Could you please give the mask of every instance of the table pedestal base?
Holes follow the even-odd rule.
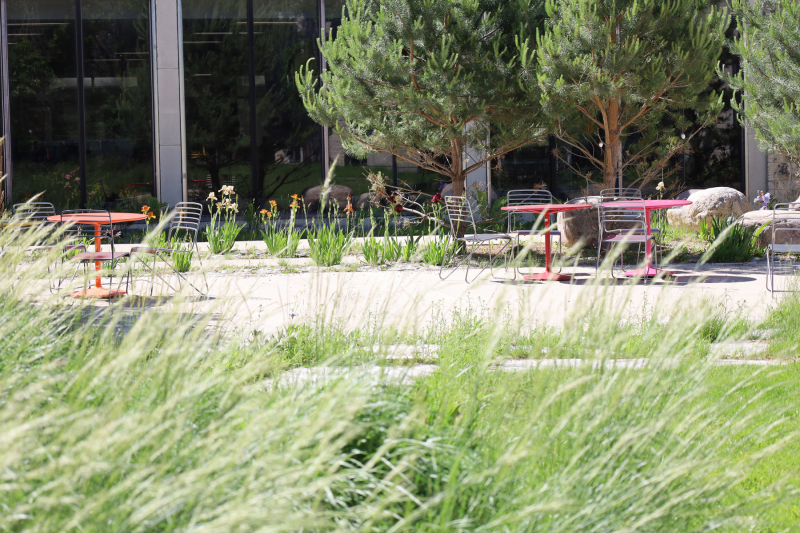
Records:
[[[127,294],[125,290],[119,290],[109,289],[102,287],[92,287],[87,290],[80,290],[70,293],[70,297],[83,298],[113,298]]]
[[[534,281],[570,281],[573,277],[570,275],[559,274],[551,272],[544,272],[538,274],[523,276],[523,280]]]
[[[624,276],[635,277],[654,277],[659,275],[668,276],[672,275],[674,273],[672,271],[662,270],[649,266],[645,268],[629,271],[624,272]]]

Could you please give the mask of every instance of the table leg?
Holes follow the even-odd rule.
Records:
[[[652,241],[648,239],[646,243],[646,255],[645,266],[644,268],[631,271],[627,271],[623,274],[630,276],[653,277],[660,274],[667,275],[672,275],[672,271],[666,271],[652,267]],[[645,209],[645,218],[648,238],[652,235],[651,230],[651,224],[650,209]]]
[[[95,286],[88,289],[73,292],[70,296],[77,297],[104,298],[111,298],[126,294],[125,290],[116,290],[102,287],[102,267],[100,261],[95,261],[95,267],[96,273]],[[95,253],[102,252],[101,226],[95,226]]]
[[[95,252],[100,253],[102,249],[101,246],[101,242],[100,227],[95,225],[95,240],[94,238],[95,246]],[[99,289],[101,286],[101,263],[98,261],[95,262],[96,278],[95,287]]]
[[[550,231],[545,231],[545,258],[546,264],[544,273],[536,274],[522,277],[525,280],[556,281],[567,281],[572,279],[572,276],[553,273],[551,271],[551,236]]]

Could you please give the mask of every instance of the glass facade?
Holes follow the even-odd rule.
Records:
[[[54,0],[7,0],[9,81],[11,116],[11,147],[13,166],[13,202],[21,202],[41,192],[44,200],[63,205],[76,205],[80,202],[79,140],[77,82],[75,7],[74,2]]]
[[[90,200],[103,197],[106,202],[145,202],[152,192],[153,174],[152,100],[148,5],[147,0],[117,0],[111,3],[106,0],[82,0],[83,46],[87,189]]]
[[[310,59],[317,59],[316,41],[318,30],[315,0],[298,0],[280,3],[264,0],[184,0],[183,5],[183,40],[189,191],[190,199],[202,199],[212,190],[218,190],[223,185],[233,185],[238,196],[245,199],[286,198],[321,182],[321,128],[307,116],[295,86],[294,72]]]
[[[13,195],[5,200],[20,202],[37,195],[59,207],[89,206],[122,209],[149,203],[160,166],[169,161],[159,179],[170,203],[182,195],[177,185],[185,171],[187,200],[201,200],[224,185],[232,185],[241,199],[288,201],[288,197],[323,183],[325,170],[335,162],[334,182],[349,187],[356,196],[369,190],[364,174],[375,170],[423,192],[435,192],[445,178],[382,152],[359,161],[345,154],[338,134],[318,126],[308,117],[295,86],[294,73],[309,60],[317,71],[323,64],[317,41],[323,27],[334,35],[342,21],[344,0],[69,0],[0,0],[5,5],[8,64],[2,66],[8,90],[8,132]],[[582,194],[586,183],[552,155],[554,145],[524,147],[492,162],[492,180],[496,191],[545,185],[561,198]],[[729,128],[719,127],[699,140],[682,162],[681,177],[686,186],[718,184],[736,186],[742,161],[740,130],[728,111]],[[183,87],[175,86],[170,60],[157,66],[172,71],[158,82],[169,104],[162,102],[164,137],[154,138],[154,124],[158,115],[151,53],[153,24],[171,25],[162,48],[182,60]],[[150,19],[156,4],[180,16],[182,25]],[[580,169],[584,166],[579,155],[558,144],[559,151]]]
[[[245,188],[249,190],[252,179],[252,163],[249,102],[247,12],[245,0],[185,0],[183,4],[183,38],[185,101],[189,200],[202,200],[210,190],[218,191],[222,185],[233,185],[240,194]]]
[[[320,33],[318,21],[316,0],[294,0],[278,3],[273,0],[253,0],[254,24],[256,126],[258,178],[261,198],[287,198],[321,182],[322,178],[322,129],[308,117],[295,84],[295,72],[310,60],[316,60],[311,64],[318,65],[317,39]]]
[[[152,114],[148,17],[150,3],[146,0],[119,0],[112,3],[100,0],[6,0],[8,17],[8,43],[11,126],[10,132],[13,164],[13,201],[23,201],[37,194],[61,207],[85,205],[105,206],[136,201],[151,194],[153,185]],[[75,41],[81,31],[80,43]]]

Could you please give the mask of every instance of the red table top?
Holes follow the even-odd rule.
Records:
[[[61,215],[51,216],[47,218],[48,221],[57,222],[72,222],[77,224],[92,225],[100,225],[109,223],[109,216],[105,213],[75,213],[62,216]],[[114,224],[144,220],[146,215],[139,213],[128,213],[112,212],[110,215],[110,222]]]
[[[594,207],[593,205],[589,204],[532,204],[530,205],[522,205],[501,207],[502,210],[507,211],[530,213],[553,212],[561,212],[574,210],[587,209]]]
[[[686,200],[677,200],[664,199],[660,200],[631,200],[608,202],[602,203],[603,207],[610,207],[628,209],[642,209],[643,205],[646,210],[663,209],[682,206],[691,205],[693,202]]]

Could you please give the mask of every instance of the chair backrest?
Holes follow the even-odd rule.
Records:
[[[51,216],[55,216],[56,214],[53,204],[48,202],[30,202],[24,203],[13,204],[15,221],[9,225],[17,231],[33,231],[43,229],[52,229],[57,223],[46,220]]]
[[[104,210],[84,209],[73,209],[69,210],[63,210],[61,214],[61,223],[63,227],[64,235],[71,240],[84,239],[92,239],[95,241],[99,239],[101,245],[106,244],[110,245],[112,253],[114,252],[114,230],[110,212]],[[78,215],[83,215],[83,220],[90,220],[93,224],[80,224],[75,221]],[[95,231],[99,228],[99,232]]]
[[[603,235],[608,233],[619,234],[629,233],[633,231],[646,230],[647,228],[645,216],[645,204],[643,199],[638,198],[624,200],[630,202],[641,201],[641,208],[624,208],[612,206],[604,207],[601,198],[601,203],[598,209],[598,224],[601,240]]]
[[[191,235],[192,242],[196,243],[200,225],[200,221],[203,213],[203,205],[196,202],[178,202],[175,206],[171,213],[172,217],[170,221],[167,241],[170,242],[175,232],[185,231],[187,235]]]
[[[26,203],[18,203],[13,206],[15,214],[25,221],[48,223],[47,218],[56,214],[53,204],[48,202],[30,202]]]
[[[547,189],[522,189],[518,190],[510,190],[507,194],[507,206],[526,205],[540,205],[553,203],[553,196]]]
[[[611,201],[619,199],[641,199],[642,195],[641,190],[634,188],[613,188],[609,189],[605,189],[601,190],[600,195],[601,199],[605,201]]]
[[[545,189],[520,189],[518,190],[510,190],[507,194],[507,206],[530,205],[536,205],[551,204],[555,202],[551,192]],[[514,225],[513,220],[522,213],[512,211],[508,211],[508,230],[512,232]]]
[[[792,232],[796,234],[800,234],[800,202],[791,202],[789,203],[783,203],[775,205],[773,212],[773,218],[771,224],[771,241],[774,246],[776,243],[776,234],[780,232],[784,233],[788,233]],[[786,242],[798,242],[789,237]],[[784,244],[779,241],[778,244]]]
[[[445,207],[449,218],[451,235],[455,239],[458,235],[458,228],[464,226],[467,230],[471,228],[473,233],[477,234],[477,231],[471,204],[468,198],[464,196],[445,196]]]

